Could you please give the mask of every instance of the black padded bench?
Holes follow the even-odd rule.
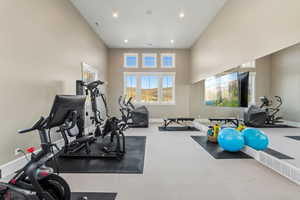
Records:
[[[194,121],[194,118],[167,118],[165,119],[164,120],[164,128],[167,128],[170,124],[175,123],[180,125],[184,125],[181,123],[186,122],[190,122]],[[191,126],[186,126],[189,127]]]
[[[239,119],[232,117],[223,118],[219,117],[220,118],[209,118],[209,121],[212,122],[224,122],[225,124],[230,123],[236,126],[237,127],[239,127]]]

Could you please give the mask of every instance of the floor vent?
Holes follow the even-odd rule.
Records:
[[[275,171],[281,175],[289,179],[295,183],[299,185],[300,185],[300,169],[291,164],[285,160],[281,160],[273,156],[261,151],[257,151],[249,147],[245,147],[243,150],[243,152],[251,156],[259,162],[265,166]]]
[[[259,160],[258,161],[264,165],[274,170],[280,174],[288,178],[294,182],[300,185],[300,169],[292,165],[284,160],[281,160],[274,157],[263,152],[260,152]]]

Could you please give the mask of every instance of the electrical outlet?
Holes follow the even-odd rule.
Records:
[[[19,152],[22,152],[21,148],[16,148],[14,154],[15,152],[15,156],[17,156],[21,153]]]

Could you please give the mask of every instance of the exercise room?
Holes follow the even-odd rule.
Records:
[[[182,1],[162,0],[2,0],[0,8],[0,63],[1,67],[0,86],[3,96],[0,102],[1,135],[0,146],[0,200],[215,200],[298,200],[300,195],[300,91],[300,1],[296,0],[188,0]]]

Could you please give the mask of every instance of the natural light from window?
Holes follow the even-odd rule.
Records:
[[[175,68],[175,54],[161,54],[161,67],[164,68]]]
[[[157,58],[156,60],[157,55],[155,54],[143,54],[143,67],[146,68],[156,68],[157,66],[157,60],[156,62]]]
[[[158,87],[159,77],[157,76],[141,76],[141,102],[145,103],[145,102],[149,103],[158,102]]]
[[[165,102],[172,102],[173,100],[173,76],[163,76],[162,89],[162,101]]]
[[[124,54],[124,67],[127,68],[137,68],[138,66],[138,54]]]
[[[128,97],[133,97],[136,103],[157,104],[175,104],[175,72],[153,72],[155,73],[149,72],[124,72],[124,94]]]
[[[126,94],[130,97],[132,97],[132,101],[134,102],[136,101],[137,91],[137,80],[135,75],[130,75],[126,76],[126,81],[125,79],[126,85]]]

